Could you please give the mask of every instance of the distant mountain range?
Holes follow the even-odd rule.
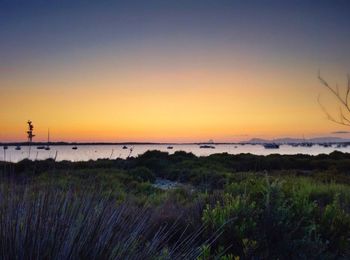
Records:
[[[276,143],[280,144],[285,143],[306,143],[304,142],[313,143],[335,143],[350,142],[350,139],[348,139],[337,137],[318,137],[314,138],[307,139],[291,138],[280,138],[269,140],[270,139],[253,138],[243,143],[253,143],[257,144],[266,143]]]
[[[203,144],[253,144],[276,143],[278,144],[291,143],[306,143],[304,142],[311,143],[346,143],[344,142],[350,143],[350,139],[343,138],[339,137],[319,137],[307,139],[297,138],[291,138],[287,137],[285,138],[270,139],[254,138],[246,141],[236,142],[215,142],[211,140],[207,142],[178,142],[180,143],[174,142],[59,142],[50,142],[49,145],[159,145],[194,144],[198,145]],[[8,145],[12,145],[27,146],[29,142],[0,142],[0,146]],[[34,146],[40,146],[47,145],[47,142],[32,142],[31,145]]]

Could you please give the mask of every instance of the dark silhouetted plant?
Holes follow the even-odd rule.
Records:
[[[197,239],[201,231],[187,235],[181,236],[170,244],[169,242],[177,228],[176,223],[169,225],[162,223],[155,229],[151,228],[151,213],[149,209],[136,207],[127,203],[116,205],[115,201],[106,197],[102,197],[95,193],[87,192],[64,191],[50,187],[42,187],[38,190],[28,184],[24,187],[16,184],[7,185],[2,183],[0,187],[0,259],[7,259],[196,259],[201,253]]]

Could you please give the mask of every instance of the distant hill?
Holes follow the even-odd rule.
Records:
[[[280,143],[278,144],[287,143],[301,143],[305,142],[316,143],[335,143],[346,142],[350,142],[350,139],[346,139],[338,137],[319,137],[307,139],[296,138],[292,138],[286,137],[288,138],[280,138],[269,140],[270,139],[253,138],[243,143],[253,143],[257,144],[264,143]]]

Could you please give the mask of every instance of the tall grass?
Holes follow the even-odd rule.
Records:
[[[149,209],[136,207],[125,202],[117,205],[114,200],[91,193],[67,191],[49,187],[36,190],[34,186],[11,184],[2,182],[0,188],[0,259],[7,259],[195,259],[201,254],[198,242],[198,238],[203,231],[199,230],[195,233],[178,236],[174,242],[172,236],[177,228],[176,223],[165,224],[156,227],[151,219],[152,214]]]

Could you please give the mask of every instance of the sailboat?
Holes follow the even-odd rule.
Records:
[[[50,134],[48,129],[48,139],[47,146],[43,149],[48,150],[50,150],[49,144],[50,142]]]
[[[311,147],[314,145],[310,142],[306,142],[305,136],[303,134],[303,141],[300,145],[303,147]]]
[[[207,148],[211,149],[215,149],[214,143],[215,144],[213,140],[211,139],[206,143],[204,143],[200,145],[200,148],[203,149],[209,149]]]

